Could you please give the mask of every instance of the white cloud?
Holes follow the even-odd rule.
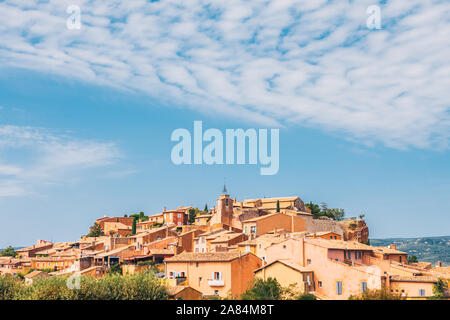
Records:
[[[66,183],[71,179],[79,179],[79,174],[81,170],[97,167],[102,167],[112,164],[120,155],[114,143],[108,143],[76,139],[67,135],[55,134],[43,129],[39,128],[12,126],[0,126],[0,197],[19,196],[37,192],[40,187],[48,185],[58,185]]]
[[[450,31],[450,5],[449,1],[389,0],[381,6],[382,30],[368,30],[366,26],[366,8],[375,3],[371,0],[345,1],[268,0],[264,1],[216,0],[109,1],[105,2],[81,0],[77,1],[50,0],[45,2],[7,0],[0,3],[0,64],[56,73],[86,81],[144,92],[167,103],[198,109],[208,113],[218,112],[257,122],[263,125],[302,125],[343,133],[347,137],[367,143],[379,142],[394,148],[447,148],[449,136],[450,69],[448,35]],[[66,7],[73,4],[81,5],[82,30],[67,30],[66,25]]]

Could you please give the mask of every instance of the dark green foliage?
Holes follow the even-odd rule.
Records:
[[[189,224],[193,224],[195,221],[195,217],[201,212],[200,210],[196,208],[193,208],[189,210],[188,221]],[[207,205],[205,205],[205,209],[207,209]]]
[[[90,231],[87,235],[87,237],[97,237],[104,236],[104,234],[102,230],[101,231],[101,227],[98,223],[94,223],[94,225],[90,227]]]
[[[433,290],[432,288],[433,294],[433,298],[436,299],[443,299],[445,296],[445,292],[449,285],[440,278],[438,278],[437,283],[433,285]]]
[[[208,213],[206,212],[209,212],[208,207],[207,203],[206,205],[205,203],[204,212]]]
[[[304,293],[306,294],[303,294],[299,296],[298,296],[297,300],[316,300],[316,297],[312,294],[308,293]]]
[[[276,207],[276,212],[280,212],[280,204],[279,200],[277,200]]]
[[[408,256],[408,263],[417,263],[418,261],[417,256],[413,255],[412,256]]]
[[[322,202],[320,206],[311,202],[306,204],[306,206],[310,209],[314,219],[317,219],[321,217],[326,217],[339,221],[343,220],[345,215],[345,210],[340,208],[328,208],[327,204],[323,202]]]
[[[136,228],[137,218],[135,217],[133,217],[132,228],[132,235],[135,235],[136,233]]]
[[[247,291],[242,294],[242,299],[247,300],[280,300],[283,292],[283,290],[281,286],[275,278],[270,277],[265,281],[257,277],[253,282],[251,286]]]
[[[7,275],[0,275],[0,300],[163,300],[168,298],[163,282],[155,277],[153,272],[143,272],[132,275],[123,276],[116,274],[108,275],[104,277],[97,279],[90,276],[80,276],[80,287],[77,289],[70,289],[67,285],[68,277],[54,277],[37,279],[30,285],[25,285],[23,281],[18,278]]]
[[[17,252],[15,250],[12,246],[8,246],[7,248],[0,252],[0,256],[6,256],[15,257],[17,256]]]
[[[122,268],[120,264],[115,264],[113,265],[112,265],[108,271],[108,274],[120,274],[118,275],[122,274]]]
[[[14,277],[8,274],[4,275],[0,275],[0,300],[10,300],[17,299],[20,295],[20,293],[24,290],[25,286],[22,280],[21,281],[18,277]]]

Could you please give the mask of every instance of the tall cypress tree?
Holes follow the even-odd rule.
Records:
[[[279,200],[277,200],[276,209],[277,214],[279,211],[280,213],[280,204]]]
[[[205,204],[204,211],[207,212],[208,212],[208,206],[209,205]]]
[[[135,217],[133,217],[132,228],[132,234],[135,235],[136,233],[136,224],[137,218]]]

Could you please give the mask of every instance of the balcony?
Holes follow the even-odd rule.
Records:
[[[224,286],[224,280],[222,279],[216,279],[212,280],[208,280],[208,285],[212,287],[217,287]]]

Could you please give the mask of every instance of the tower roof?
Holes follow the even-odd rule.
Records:
[[[227,194],[227,189],[225,183],[222,191],[223,194]]]

